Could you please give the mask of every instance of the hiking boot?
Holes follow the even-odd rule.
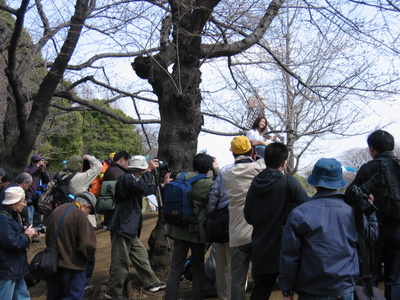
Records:
[[[146,288],[146,290],[153,293],[164,289],[166,288],[166,282],[161,281],[159,282],[158,282]]]
[[[128,298],[123,295],[119,295],[115,296],[109,295],[106,293],[104,297],[106,298],[104,299],[115,300],[128,300]]]

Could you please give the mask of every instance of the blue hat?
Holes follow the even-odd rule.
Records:
[[[307,179],[308,183],[314,186],[327,188],[328,189],[339,189],[345,187],[347,183],[343,177],[341,164],[336,159],[330,158],[323,158],[318,160],[314,166],[312,173]]]

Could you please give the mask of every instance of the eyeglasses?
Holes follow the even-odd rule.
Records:
[[[23,198],[19,201],[22,203],[28,204],[26,203],[28,203],[26,199],[24,198]]]

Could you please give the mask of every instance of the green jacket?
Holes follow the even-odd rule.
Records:
[[[195,232],[191,232],[189,229],[190,226],[181,227],[167,224],[167,235],[174,239],[178,239],[194,243],[206,243],[206,238],[205,234],[204,225],[205,216],[207,208],[209,193],[214,182],[213,178],[209,178],[205,179],[201,179],[195,182],[192,187],[192,191],[194,210],[195,213],[198,217],[198,230]],[[185,179],[189,179],[199,174],[196,172],[189,172],[185,175]],[[219,174],[219,168],[213,170],[214,178]]]

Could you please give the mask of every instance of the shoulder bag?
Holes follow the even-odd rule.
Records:
[[[59,222],[56,233],[54,241],[51,246],[45,248],[36,254],[31,261],[29,267],[30,271],[34,277],[41,279],[46,281],[52,279],[56,275],[58,266],[58,262],[59,256],[57,248],[56,243],[62,223],[66,215],[71,209],[76,206],[71,206],[64,212]]]

